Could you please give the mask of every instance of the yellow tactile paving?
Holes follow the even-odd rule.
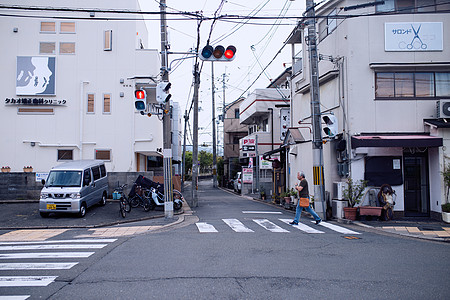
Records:
[[[407,231],[411,233],[419,233],[422,232],[418,229],[420,228],[414,227],[406,227]]]
[[[450,227],[444,227],[442,228],[446,231],[450,231]]]
[[[434,231],[435,234],[440,237],[450,237],[450,232],[448,231]]]
[[[6,233],[0,236],[0,241],[21,241],[25,240],[34,241],[40,241],[45,240],[63,233],[67,231],[67,229],[40,229],[30,230],[17,230]]]
[[[131,226],[129,227],[119,227],[109,228],[89,229],[90,234],[81,236],[78,237],[111,237],[128,236],[138,234],[152,230],[158,229],[164,227],[162,226]]]

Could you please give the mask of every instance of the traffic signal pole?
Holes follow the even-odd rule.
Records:
[[[172,157],[171,132],[170,105],[170,101],[165,101],[165,103],[161,104],[164,108],[163,115],[163,158],[164,180],[164,210],[165,218],[173,218],[173,194],[172,171]],[[167,33],[166,10],[166,0],[160,0],[161,26],[161,75],[162,81],[169,82],[168,61],[168,48]]]
[[[317,48],[316,24],[315,15],[315,8],[313,0],[306,0],[306,10],[308,37],[307,40],[309,54],[310,72],[310,96],[311,106],[312,126],[313,140],[312,144],[313,158],[313,174],[315,210],[322,219],[326,220],[326,203],[325,196],[324,173],[323,148],[321,118],[320,104],[319,73],[318,64],[319,60]]]

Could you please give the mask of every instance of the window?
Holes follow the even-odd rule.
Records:
[[[111,94],[104,94],[103,99],[103,113],[106,114],[110,114],[111,112]]]
[[[94,166],[96,167],[92,167],[92,172],[94,181],[98,180],[99,178],[100,180],[100,170],[99,166]]]
[[[450,3],[446,0],[384,0],[384,4],[379,4],[375,7],[377,12],[390,12],[395,11],[399,13],[429,12],[441,11],[450,9]]]
[[[95,113],[95,95],[93,94],[88,94],[87,105],[87,113]]]
[[[60,25],[60,33],[75,33],[75,23],[73,22],[61,22]]]
[[[450,72],[443,73],[433,72],[379,72],[375,74],[375,98],[412,98],[414,97],[421,98],[450,97]]]
[[[57,150],[57,159],[58,161],[63,160],[73,160],[73,150]]]
[[[75,54],[75,43],[71,42],[61,42],[60,45],[59,53],[62,54]]]
[[[330,34],[335,28],[336,30],[337,24],[337,19],[333,17],[328,17],[327,20],[328,34]],[[337,14],[336,9],[332,9],[334,10],[327,16],[336,16]]]
[[[104,31],[104,51],[111,51],[112,49],[112,30],[108,30]]]
[[[55,54],[56,44],[53,42],[40,42],[39,53],[42,54]]]
[[[55,22],[41,22],[40,27],[40,32],[43,33],[56,33],[56,26]]]
[[[107,174],[106,169],[104,164],[100,165],[101,176],[102,178],[106,176]]]
[[[88,170],[84,170],[83,181],[83,186],[85,186],[85,183],[90,183],[91,181],[91,176],[90,169],[86,169]]]
[[[235,108],[234,114],[234,118],[239,119],[239,108],[237,108],[236,110]]]
[[[95,150],[95,159],[107,161],[110,161],[111,159],[111,150]]]

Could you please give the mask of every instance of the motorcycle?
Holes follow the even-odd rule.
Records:
[[[157,189],[153,187],[150,189],[151,193],[151,200],[150,209],[155,209],[155,207],[163,207],[164,205],[164,195],[157,190]],[[182,194],[178,191],[177,190],[173,190],[173,210],[177,210],[181,209],[182,205],[183,198]]]
[[[164,186],[161,184],[153,181],[141,175],[140,174],[135,183],[135,185],[139,185],[150,190],[149,196],[150,204],[149,209],[153,210],[157,207],[164,207]],[[183,198],[182,193],[175,189],[173,191],[173,209],[178,210],[182,208]],[[132,197],[131,192],[129,197]]]

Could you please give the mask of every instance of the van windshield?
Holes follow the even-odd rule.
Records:
[[[48,176],[46,184],[47,187],[80,187],[81,185],[82,173],[81,171],[51,171]]]

